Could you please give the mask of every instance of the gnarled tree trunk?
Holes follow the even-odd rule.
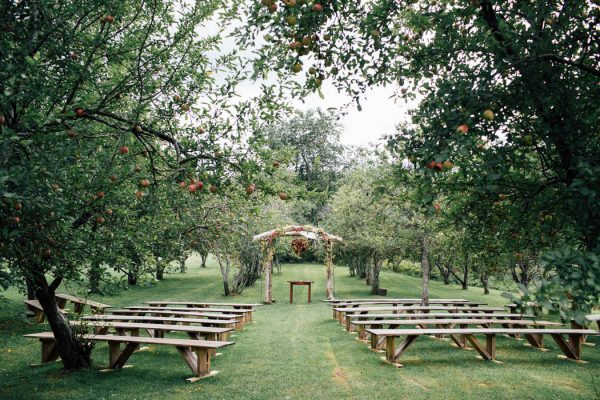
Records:
[[[66,316],[61,313],[56,301],[55,294],[55,290],[60,284],[63,278],[57,278],[49,286],[44,275],[40,275],[35,278],[35,290],[36,296],[45,312],[47,320],[55,337],[57,351],[62,361],[64,368],[70,370],[91,367],[90,350],[85,348],[82,343],[78,340],[72,329]]]

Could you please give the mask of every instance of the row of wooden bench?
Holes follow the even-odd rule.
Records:
[[[244,323],[252,321],[252,313],[259,304],[231,303],[161,302],[155,306],[136,306],[114,311],[110,314],[85,316],[70,323],[93,329],[94,333],[81,336],[85,340],[109,343],[109,369],[122,368],[133,353],[141,344],[174,346],[195,375],[189,381],[194,381],[218,373],[210,370],[211,356],[218,355],[217,350],[235,344],[227,339],[234,329],[241,330]],[[24,336],[39,339],[42,346],[41,363],[55,361],[59,357],[52,331],[32,334]],[[186,333],[190,339],[165,338],[167,332]],[[148,336],[140,336],[140,332],[146,332]],[[185,304],[185,308],[179,307]]]
[[[568,329],[555,322],[535,320],[531,316],[505,312],[503,307],[487,307],[481,303],[471,303],[466,300],[456,299],[436,299],[430,302],[430,306],[418,306],[419,299],[395,299],[377,300],[349,299],[345,300],[329,301],[334,311],[334,318],[341,322],[349,332],[358,329],[358,338],[369,343],[373,351],[386,351],[385,361],[400,367],[399,358],[418,337],[425,336],[443,337],[448,336],[458,348],[467,348],[467,342],[486,360],[496,360],[496,335],[505,335],[516,337],[524,336],[532,347],[544,349],[543,335],[550,335],[568,359],[581,361],[582,346],[587,336],[600,335],[599,331],[577,326]],[[596,321],[600,329],[600,316],[589,316],[589,321]],[[486,340],[483,346],[474,335],[484,335]],[[397,340],[402,337],[406,338],[397,345]]]

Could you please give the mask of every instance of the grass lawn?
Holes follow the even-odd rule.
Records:
[[[557,358],[559,351],[550,337],[545,340],[550,351],[545,353],[525,346],[523,341],[500,337],[497,344],[498,364],[477,360],[475,352],[455,349],[447,341],[424,338],[417,340],[403,357],[404,368],[397,369],[383,363],[379,357],[333,320],[330,307],[319,301],[325,297],[325,267],[320,265],[283,265],[282,275],[274,275],[274,296],[277,304],[261,307],[255,314],[254,323],[232,338],[237,344],[224,350],[224,356],[213,358],[213,369],[220,371],[219,375],[194,383],[183,380],[192,374],[174,348],[156,347],[133,355],[128,362],[134,367],[107,373],[97,371],[108,361],[108,350],[103,343],[93,350],[95,369],[66,374],[62,373],[60,362],[32,368],[28,365],[39,361],[40,343],[22,338],[22,334],[46,330],[46,326],[24,322],[22,296],[12,290],[6,293],[7,300],[0,300],[0,399],[318,399],[535,399],[600,399],[600,341],[594,338],[597,348],[584,346],[584,357],[590,364],[579,364]],[[196,300],[261,302],[261,282],[232,300],[223,297],[219,270],[212,262],[207,269],[199,269],[197,260],[189,259],[189,273],[167,275],[164,281],[151,288],[133,288],[115,296],[93,297],[99,301],[117,306],[137,305],[146,300]],[[420,297],[420,279],[383,271],[382,287],[388,288],[388,297]],[[432,282],[431,297],[463,298],[499,305],[507,303],[498,291],[484,297],[480,288],[466,291]],[[336,298],[368,297],[368,288],[363,282],[349,277],[345,267],[336,269]],[[306,304],[306,287],[295,287],[295,304],[288,304],[288,279],[313,279],[313,304]]]

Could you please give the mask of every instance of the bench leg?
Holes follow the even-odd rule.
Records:
[[[53,339],[40,339],[42,348],[41,349],[41,363],[45,363],[54,361],[58,359],[59,355],[56,345],[56,341]]]
[[[569,335],[568,343],[560,334],[551,334],[552,337],[563,352],[567,358],[574,360],[581,360],[581,352],[583,341],[583,335],[576,334],[572,335]]]
[[[196,349],[193,351],[188,347],[177,346],[177,349],[188,366],[191,369],[195,376],[196,377],[188,380],[193,381],[199,378],[210,376],[215,374],[216,372],[211,373],[210,368],[210,359],[211,355],[209,349],[201,348]]]
[[[122,368],[130,357],[138,347],[138,343],[128,343],[125,348],[121,353],[120,348],[120,342],[109,342],[109,369],[115,369]]]
[[[82,314],[85,305],[80,303],[75,303],[74,306],[74,313],[78,315]]]
[[[43,310],[35,310],[35,318],[37,323],[40,324],[44,322],[45,318],[45,314]]]
[[[395,363],[395,341],[396,337],[392,336],[387,336],[386,338],[385,336],[386,344],[386,360],[391,363]]]
[[[538,348],[543,349],[543,335],[541,334],[526,334],[524,335],[528,342],[534,347]]]
[[[59,309],[64,309],[66,305],[66,301],[68,300],[61,298],[56,298],[56,302]]]
[[[367,338],[366,330],[365,329],[365,325],[362,325],[362,324],[358,326],[358,335],[359,339],[364,340],[368,339]]]
[[[474,349],[480,354],[483,359],[488,360],[495,360],[496,339],[494,334],[486,335],[486,344],[485,349],[482,345],[475,337],[476,336],[468,334],[464,336],[470,342]]]
[[[408,335],[404,341],[395,349],[394,354],[394,362],[398,359],[405,350],[420,336],[417,335]]]

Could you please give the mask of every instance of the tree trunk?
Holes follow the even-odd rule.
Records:
[[[488,294],[490,293],[489,288],[489,277],[487,273],[483,272],[482,272],[480,276],[480,280],[483,286],[484,290],[484,294]]]
[[[99,264],[94,263],[90,266],[89,273],[89,284],[90,292],[92,293],[101,294],[100,285],[100,281],[102,274],[102,269]]]
[[[463,275],[462,286],[462,290],[467,290],[468,288],[468,279],[469,269],[467,265],[466,264],[463,268]]]
[[[371,273],[371,293],[376,295],[379,294],[379,290],[380,284],[379,278],[382,261],[382,260],[378,255],[374,255],[373,258],[373,267]]]
[[[74,370],[91,366],[90,349],[86,349],[82,343],[77,338],[72,329],[66,316],[60,312],[59,308],[56,302],[55,293],[56,288],[62,279],[58,278],[49,286],[43,275],[36,278],[35,284],[36,288],[35,293],[46,315],[47,320],[53,333],[55,338],[57,351],[66,370]]]
[[[202,251],[200,252],[201,260],[201,266],[202,268],[206,268],[206,264],[208,255],[208,252],[206,251]]]
[[[156,279],[159,280],[163,280],[164,278],[164,272],[165,268],[160,262],[156,267]]]
[[[421,246],[421,253],[422,257],[421,261],[422,273],[422,300],[421,304],[424,306],[429,306],[429,292],[430,268],[429,256],[428,249],[428,245],[426,236],[423,236]]]
[[[35,288],[33,281],[29,278],[25,278],[27,293],[27,298],[28,300],[32,300],[36,299]]]
[[[179,272],[181,273],[185,273],[186,271],[186,261],[187,257],[184,253],[179,259],[179,265],[180,263]]]

